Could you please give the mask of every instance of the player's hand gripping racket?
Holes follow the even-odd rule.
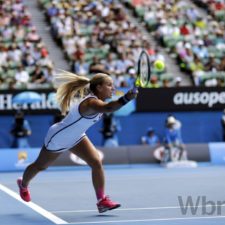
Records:
[[[137,70],[136,79],[134,85],[134,92],[137,91],[137,88],[140,87],[144,88],[147,87],[148,84],[151,76],[151,66],[149,57],[148,53],[144,50],[142,50],[139,57],[137,65]]]

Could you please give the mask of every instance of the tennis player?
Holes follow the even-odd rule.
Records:
[[[67,114],[62,121],[51,126],[48,131],[43,146],[37,159],[25,169],[23,176],[17,180],[21,198],[27,202],[31,201],[31,197],[28,186],[32,178],[39,172],[49,167],[63,151],[70,151],[85,161],[92,168],[92,179],[97,199],[97,207],[100,213],[120,207],[120,204],[112,201],[109,197],[105,195],[104,189],[105,185],[105,178],[102,163],[96,150],[96,149],[88,138],[85,133],[87,129],[97,122],[105,112],[113,112],[119,109],[124,105],[137,96],[137,91],[131,90],[117,100],[109,102],[105,102],[106,99],[111,98],[113,93],[115,90],[112,79],[109,75],[101,73],[96,74],[90,80],[89,78],[64,71],[54,77],[54,82],[57,88],[57,99],[63,114]],[[72,103],[72,99],[79,94],[84,97],[78,103]],[[86,97],[83,96],[86,90]]]

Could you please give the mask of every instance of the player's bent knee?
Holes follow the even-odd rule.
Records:
[[[99,158],[96,158],[92,159],[93,160],[89,163],[88,163],[91,168],[93,168],[97,169],[97,168],[101,169],[102,167],[102,160]]]

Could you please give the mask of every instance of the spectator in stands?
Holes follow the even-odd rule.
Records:
[[[87,12],[86,14],[86,18],[84,19],[83,24],[87,26],[90,26],[95,24],[95,20],[96,20],[93,14],[91,13],[93,12]]]
[[[52,2],[47,10],[47,15],[51,20],[51,17],[57,16],[59,11],[59,10],[56,5],[56,2]]]
[[[8,55],[14,62],[18,64],[19,63],[21,62],[22,54],[21,50],[19,48],[16,43],[14,43],[9,50]]]
[[[15,75],[16,84],[21,85],[25,85],[26,87],[29,81],[29,74],[25,69],[23,65],[20,65],[18,70]]]
[[[28,49],[31,48],[30,51],[31,49],[32,56],[35,60],[36,62],[41,59],[41,54],[40,49],[36,46],[31,44],[29,48],[28,46]],[[29,47],[29,44],[28,45]]]
[[[111,53],[110,52],[107,56],[106,60],[103,60],[103,64],[105,65],[104,69],[108,72],[107,73],[111,74],[115,73],[115,61],[113,57],[113,54]]]
[[[218,66],[215,60],[215,57],[211,57],[213,56],[209,57],[209,61],[206,63],[205,68],[206,71],[213,71],[213,72],[217,71]]]
[[[221,61],[219,65],[218,66],[218,70],[221,71],[225,71],[225,56],[224,56]]]
[[[23,66],[25,67],[34,66],[36,62],[30,53],[25,53],[24,55],[23,53],[22,62]]]
[[[0,66],[2,66],[6,61],[6,59],[8,55],[8,48],[6,47],[2,44],[0,46]]]
[[[34,59],[36,60],[36,59],[33,55],[34,48],[33,44],[32,44],[29,42],[24,40],[21,46],[20,47],[20,48],[24,55],[25,54],[31,54]]]
[[[223,0],[214,0],[216,1],[211,1],[210,6],[211,11],[215,13],[216,15],[216,11],[220,11],[225,10],[225,4]]]
[[[73,55],[73,59],[76,60],[74,61],[84,59],[85,53],[82,48],[78,43],[76,46],[76,49]]]
[[[194,45],[192,49],[195,54],[199,59],[203,59],[203,60],[208,58],[208,56],[209,56],[207,47],[204,46],[204,44],[203,40],[198,40],[196,45]]]
[[[221,120],[222,130],[223,139],[222,139],[224,143],[225,141],[225,110],[224,108],[223,113]]]
[[[225,87],[225,79],[222,77],[218,77],[217,80],[217,87]]]
[[[171,87],[170,86],[170,82],[169,79],[165,78],[163,78],[162,81],[162,87],[167,88]]]
[[[31,82],[34,83],[39,84],[44,83],[46,82],[46,78],[43,71],[41,67],[37,65],[35,68],[35,69],[31,74]]]
[[[48,66],[52,67],[53,66],[52,62],[48,56],[48,53],[47,55],[45,54],[41,54],[41,56],[39,60],[37,62],[38,65],[42,67],[47,67]]]
[[[8,70],[12,70],[17,68],[18,63],[15,62],[9,55],[8,53],[6,60],[5,61],[2,65],[3,69],[4,67],[6,71],[8,68]]]
[[[47,82],[51,84],[52,84],[53,80],[54,71],[53,68],[54,67],[48,66],[44,68],[43,73],[44,71],[44,75],[45,77]]]
[[[175,85],[173,86],[177,87],[181,87],[181,84],[182,78],[178,76],[178,77],[175,78]]]
[[[29,32],[27,36],[27,40],[30,42],[39,43],[41,39],[39,35],[37,34],[36,29],[35,27],[32,27],[30,32]]]
[[[101,63],[99,58],[96,56],[95,57],[94,55],[93,60],[89,67],[89,73],[93,74],[96,73],[102,73],[100,72],[105,73],[108,71],[105,70],[105,66]]]
[[[128,74],[128,78],[127,76],[126,82],[128,87],[133,87],[134,83],[136,79],[136,71],[134,67],[130,67],[130,69],[129,67],[127,72]]]
[[[152,56],[152,60],[154,61],[156,60],[160,60],[164,62],[165,62],[165,58],[163,54],[162,54],[158,48],[156,48],[155,50],[154,59]]]
[[[191,6],[187,8],[186,14],[190,21],[196,21],[198,16],[199,16],[199,13],[197,9],[192,6]]]
[[[4,82],[5,82],[3,78],[1,76],[0,79],[0,88],[1,90],[3,86],[4,88]]]
[[[25,119],[24,114],[22,111],[18,111],[15,115],[15,118],[10,131],[14,139],[13,140],[12,147],[15,148],[29,148],[30,146],[28,142],[28,138],[31,134],[32,133],[31,128],[28,121]]]
[[[14,79],[12,79],[8,81],[8,89],[11,90],[15,90],[16,88],[16,80]]]
[[[125,76],[118,74],[113,74],[112,76],[111,74],[112,80],[113,78],[115,88],[118,88],[122,86],[122,85],[125,81]]]
[[[84,58],[84,57],[81,58],[75,61],[73,69],[74,72],[79,75],[85,75],[89,74],[89,63],[86,62]]]
[[[187,22],[186,22],[180,26],[180,34],[184,36],[186,36],[190,35],[191,31]]]
[[[213,41],[212,38],[207,34],[209,33],[203,35],[203,37],[204,44],[207,48],[208,47],[213,45]]]
[[[198,86],[201,84],[203,73],[204,75],[204,67],[202,62],[195,54],[194,59],[194,61],[190,64],[190,68],[193,74],[194,83],[197,87]]]
[[[159,88],[160,86],[159,82],[158,81],[158,77],[156,75],[152,75],[150,79],[150,81],[148,85],[147,86],[147,87],[152,88]]]
[[[121,74],[122,74],[126,73],[127,69],[131,66],[133,66],[133,65],[132,61],[128,59],[124,53],[122,54],[120,54],[118,59],[116,60],[115,65],[116,73]]]
[[[41,41],[38,45],[39,48],[41,53],[41,56],[47,58],[45,57],[49,56],[48,50],[47,49]]]
[[[141,139],[141,144],[144,145],[155,146],[153,147],[160,145],[160,141],[158,135],[155,134],[155,130],[151,127],[150,126],[147,130],[147,131],[146,135],[142,136]]]

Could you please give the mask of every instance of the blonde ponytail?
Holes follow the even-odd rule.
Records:
[[[83,98],[85,86],[91,81],[86,77],[82,76],[79,76],[73,73],[67,71],[61,70],[61,72],[55,75],[53,81],[54,84],[57,89],[56,97],[59,105],[63,114],[64,114],[68,111],[70,104],[71,101],[74,96],[78,94]]]

